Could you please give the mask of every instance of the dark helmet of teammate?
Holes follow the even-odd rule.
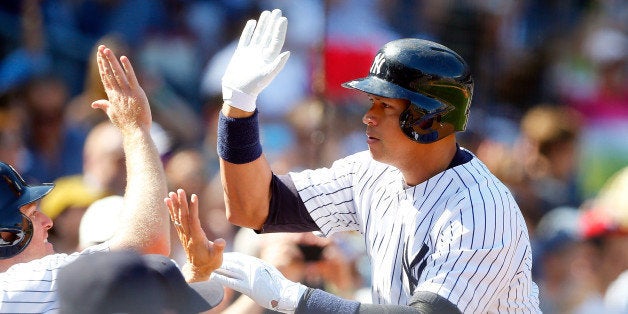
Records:
[[[51,184],[32,186],[27,185],[23,179],[12,166],[0,161],[0,259],[5,259],[10,258],[20,253],[27,247],[31,240],[33,235],[33,224],[29,217],[21,213],[20,208],[25,205],[36,201],[47,195],[54,186]]]
[[[343,87],[351,88],[382,97],[406,99],[412,104],[400,115],[400,126],[405,134],[411,139],[419,143],[432,143],[457,131],[465,131],[473,92],[473,82],[468,65],[457,53],[442,45],[426,40],[409,38],[391,41],[383,46],[378,52],[375,57],[367,77],[356,79],[342,84]]]

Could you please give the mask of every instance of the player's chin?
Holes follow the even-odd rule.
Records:
[[[383,160],[383,155],[380,150],[370,145],[369,146],[369,151],[371,155],[372,158],[377,161],[382,162]]]

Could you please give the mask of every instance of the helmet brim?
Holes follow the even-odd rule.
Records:
[[[54,188],[54,184],[43,184],[45,185],[31,186],[24,186],[24,191],[20,197],[16,201],[14,204],[15,208],[19,209],[21,207],[25,205],[39,200],[48,194]]]
[[[443,109],[443,104],[435,99],[409,90],[382,79],[376,76],[371,75],[366,77],[353,80],[340,85],[346,88],[354,89],[371,94],[388,98],[393,98],[406,99],[416,106],[426,111],[426,113],[432,113]]]

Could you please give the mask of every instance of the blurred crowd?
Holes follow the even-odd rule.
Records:
[[[440,42],[458,52],[470,65],[476,83],[468,130],[458,135],[459,142],[474,153],[512,190],[527,220],[533,247],[535,280],[540,287],[541,309],[546,313],[584,313],[628,309],[628,3],[620,0],[522,0],[518,1],[362,0],[24,0],[0,2],[0,160],[15,166],[28,182],[56,182],[56,187],[40,207],[55,222],[49,238],[58,252],[69,252],[106,239],[116,225],[116,205],[124,191],[125,170],[121,134],[89,105],[94,100],[106,98],[95,61],[97,44],[104,43],[119,55],[129,55],[151,104],[154,121],[152,133],[162,157],[171,190],[182,189],[200,196],[202,223],[210,239],[225,238],[229,248],[264,258],[285,273],[287,278],[331,291],[346,298],[369,301],[369,266],[362,245],[351,233],[326,240],[315,235],[259,235],[232,225],[226,221],[216,151],[216,122],[222,101],[220,80],[246,19],[256,18],[262,9],[281,8],[289,22],[285,49],[292,52],[286,67],[258,98],[264,151],[275,172],[329,166],[330,161],[367,148],[361,118],[366,110],[363,99],[340,87],[340,83],[365,74],[377,49],[385,42],[400,37],[420,37]],[[184,254],[175,246],[171,257],[184,261]]]

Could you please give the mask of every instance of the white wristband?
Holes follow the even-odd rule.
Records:
[[[231,106],[235,107],[244,111],[251,112],[255,111],[256,107],[256,100],[257,96],[253,96],[245,93],[236,89],[231,88],[224,85],[222,89],[223,93],[223,102]]]

